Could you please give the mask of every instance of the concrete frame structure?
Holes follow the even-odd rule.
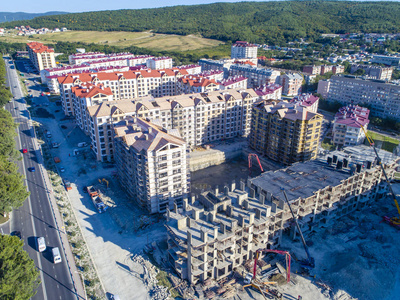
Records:
[[[345,105],[352,104],[358,105],[367,104],[371,106],[371,116],[382,118],[391,118],[400,120],[400,85],[398,85],[377,80],[365,80],[352,76],[332,76],[330,79],[330,85],[327,100],[332,102],[336,101]]]
[[[249,138],[249,146],[264,155],[271,159],[288,165],[295,162],[304,161],[315,159],[317,155],[323,117],[322,115],[311,111],[309,107],[294,103],[289,103],[285,101],[269,100],[260,100],[253,107],[251,126],[251,132]]]
[[[29,42],[31,43],[27,43],[27,49],[29,57],[29,58],[37,70],[40,71],[47,68],[52,68],[56,67],[56,65],[54,53],[54,49],[48,47],[38,42]]]
[[[371,164],[369,169],[339,168],[322,161],[311,161],[304,163],[298,163],[282,170],[266,172],[259,176],[240,183],[238,188],[234,182],[221,191],[217,188],[212,192],[202,193],[199,198],[184,199],[182,208],[175,207],[173,211],[167,211],[168,261],[181,278],[192,284],[203,282],[209,278],[219,280],[230,275],[236,268],[252,258],[256,250],[262,248],[275,249],[279,247],[284,231],[289,232],[293,238],[297,235],[296,229],[291,221],[292,216],[282,194],[283,187],[286,191],[293,210],[298,217],[302,231],[306,232],[338,219],[342,216],[368,206],[370,202],[382,198],[387,192],[386,184],[382,184],[383,176],[379,166]],[[398,159],[388,153],[380,156],[390,159],[383,159],[384,166],[389,178],[393,178]],[[372,149],[365,146],[365,149],[348,149],[349,153],[368,154],[364,157],[373,161],[374,155]],[[346,153],[341,152],[345,158]]]
[[[156,125],[139,118],[129,118],[114,125],[115,155],[116,167],[118,172],[120,184],[124,187],[130,196],[151,213],[163,213],[168,209],[172,209],[174,205],[182,206],[183,202],[183,198],[186,198],[190,190],[190,175],[186,157],[186,144],[184,140],[179,137],[178,131],[174,130],[168,131]]]

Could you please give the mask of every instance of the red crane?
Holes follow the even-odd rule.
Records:
[[[255,157],[256,158],[261,171],[263,173],[264,171],[261,164],[259,159],[257,155],[258,154],[250,153],[248,156],[249,171],[251,174],[252,161],[252,157]]]

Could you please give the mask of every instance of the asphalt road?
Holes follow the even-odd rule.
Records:
[[[38,289],[37,293],[32,299],[36,300],[43,299],[47,299],[51,300],[62,299],[78,299],[67,263],[61,245],[60,238],[60,234],[64,234],[57,229],[44,181],[39,164],[42,161],[39,149],[35,149],[34,136],[33,128],[30,123],[28,113],[15,69],[10,69],[11,65],[6,58],[7,80],[11,91],[16,98],[5,106],[11,112],[16,122],[20,124],[18,130],[19,135],[17,138],[17,149],[28,149],[28,153],[23,154],[23,160],[17,162],[21,172],[26,178],[26,184],[31,194],[22,207],[14,211],[9,226],[10,231],[20,231],[25,244],[24,248],[34,261],[40,272],[40,276],[41,284]],[[36,239],[39,235],[46,239],[47,250],[41,253],[36,250]],[[54,264],[52,260],[51,248],[57,247],[61,250],[62,262],[58,264]],[[35,172],[28,171],[35,166]]]

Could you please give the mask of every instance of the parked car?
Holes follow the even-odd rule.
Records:
[[[16,236],[20,239],[22,239],[22,236],[20,231],[14,231],[9,235],[14,236]]]
[[[22,150],[23,155],[24,154],[28,152],[29,151],[25,148],[23,149]]]
[[[30,167],[29,170],[31,172],[35,172],[35,167]]]

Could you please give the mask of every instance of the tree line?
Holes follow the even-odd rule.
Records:
[[[23,183],[23,176],[18,172],[18,168],[15,162],[20,157],[20,153],[16,149],[15,140],[17,125],[14,121],[11,114],[3,107],[11,100],[12,95],[8,87],[6,87],[6,71],[4,59],[0,59],[0,108],[0,148],[0,214],[5,215],[9,213],[14,209],[22,206],[29,193]],[[26,300],[30,298],[36,293],[36,289],[39,283],[38,278],[38,272],[33,261],[29,256],[27,252],[23,250],[23,241],[16,236],[0,235],[0,299],[11,300],[17,299]]]
[[[50,28],[61,27],[76,30],[116,31],[134,31],[138,32],[151,30],[156,33],[187,35],[192,34],[199,34],[204,37],[227,41],[245,40],[256,43],[276,45],[302,38],[318,39],[322,33],[337,33],[360,32],[391,33],[400,31],[400,4],[396,2],[318,1],[272,1],[264,2],[218,3],[203,5],[177,6],[151,9],[123,10],[77,13],[59,15],[41,16],[28,21],[18,21],[5,23],[1,25],[8,28],[20,25],[29,25],[35,28],[46,27]]]

